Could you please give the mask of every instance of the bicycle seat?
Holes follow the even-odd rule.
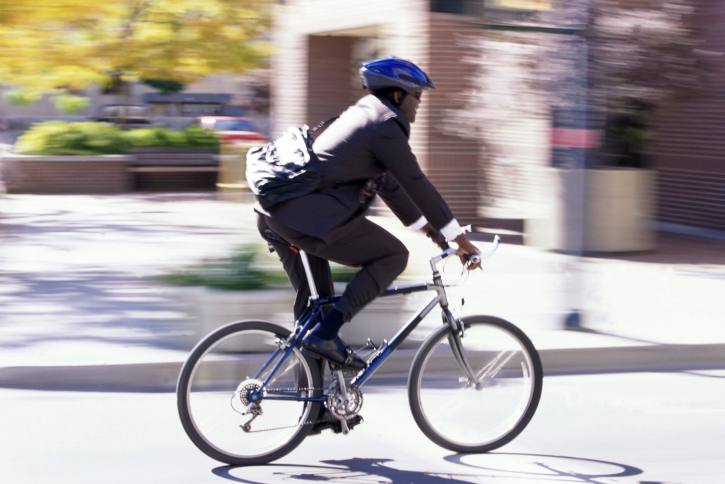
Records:
[[[292,251],[297,252],[300,250],[281,236],[269,228],[264,229],[264,237],[267,241],[270,252],[274,252],[275,251],[273,247],[269,242],[274,241],[279,242],[288,246]]]

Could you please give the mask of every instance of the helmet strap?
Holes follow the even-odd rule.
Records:
[[[377,90],[373,91],[373,94],[378,97],[388,100],[393,106],[398,107],[401,105],[407,94],[404,90],[397,88],[384,88]],[[403,93],[399,103],[395,101],[394,93],[399,91]]]

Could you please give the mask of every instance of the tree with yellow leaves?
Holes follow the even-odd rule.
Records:
[[[74,94],[96,84],[108,88],[119,83],[149,79],[184,85],[216,73],[242,73],[263,64],[269,53],[269,46],[260,40],[271,24],[271,1],[262,0],[0,0],[0,84],[17,87],[6,95],[18,103],[32,102],[46,93]]]

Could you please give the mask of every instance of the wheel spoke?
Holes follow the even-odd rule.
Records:
[[[321,393],[322,384],[318,366],[310,364],[309,360],[295,348],[274,374],[270,375],[284,353],[279,353],[261,374],[257,374],[275,349],[274,341],[288,337],[289,332],[278,326],[260,322],[244,322],[231,325],[221,329],[209,336],[197,346],[182,369],[177,390],[180,416],[187,434],[200,449],[215,459],[234,465],[261,464],[278,458],[295,448],[310,430],[308,423],[319,411],[319,403],[292,399],[272,400],[262,398],[253,402],[251,396],[253,391],[261,391],[261,395],[280,394],[303,397],[313,397]],[[251,380],[248,375],[257,375],[257,379]],[[232,406],[228,405],[231,394]],[[261,383],[268,379],[267,386]]]
[[[452,450],[466,452],[491,450],[505,444],[521,432],[536,411],[541,391],[542,373],[538,354],[526,336],[517,328],[508,322],[492,317],[472,317],[464,319],[466,336],[462,340],[463,356],[473,370],[475,382],[462,373],[451,346],[450,330],[446,327],[442,328],[424,343],[414,361],[409,384],[409,397],[414,417],[423,432],[436,443]]]
[[[514,356],[514,352],[504,351],[500,353],[489,363],[476,375],[476,381],[477,385],[481,384],[485,380],[485,384],[492,380],[510,359]],[[503,356],[508,353],[508,358]]]

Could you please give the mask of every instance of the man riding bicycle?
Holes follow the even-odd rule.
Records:
[[[267,210],[256,204],[258,230],[278,254],[289,279],[297,293],[294,309],[295,318],[302,316],[311,292],[297,251],[273,235],[277,234],[293,246],[307,252],[315,284],[320,297],[333,296],[334,290],[329,261],[361,268],[347,286],[341,298],[303,340],[304,351],[337,364],[360,369],[366,364],[354,355],[337,336],[341,326],[386,289],[407,266],[408,250],[397,238],[364,216],[377,193],[404,225],[424,232],[441,247],[446,240],[456,242],[460,256],[476,254],[480,252],[468,239],[441,196],[422,171],[409,145],[410,125],[414,121],[425,90],[435,88],[428,76],[412,62],[392,56],[363,63],[360,72],[363,87],[371,92],[346,110],[314,142],[313,149],[318,158],[322,181],[320,188],[312,193],[279,204]]]

